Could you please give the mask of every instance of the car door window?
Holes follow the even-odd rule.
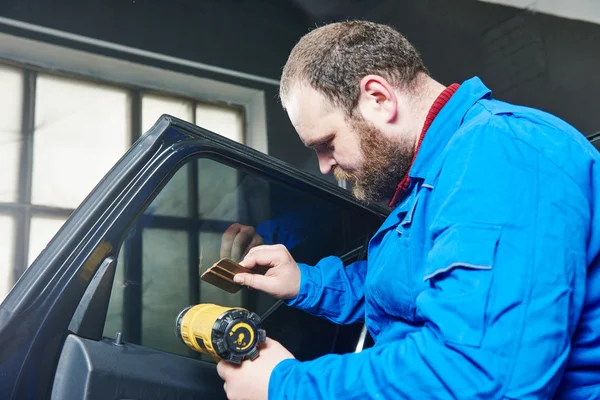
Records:
[[[356,257],[359,253],[351,251],[361,248],[377,227],[378,222],[371,214],[334,197],[298,189],[285,183],[264,177],[258,173],[228,165],[224,161],[210,158],[199,158],[189,161],[176,171],[128,232],[120,252],[104,330],[104,336],[113,337],[121,331],[125,341],[176,354],[209,360],[191,351],[177,339],[174,333],[174,321],[178,313],[189,304],[212,303],[224,306],[240,306],[264,315],[277,303],[275,299],[261,292],[244,289],[233,295],[200,280],[200,275],[222,257],[222,235],[233,223],[254,228],[266,244],[285,244],[297,261],[313,265],[325,256],[350,254]],[[271,312],[269,326],[283,335],[287,327],[300,320],[285,305],[282,311]],[[309,329],[311,324],[328,324],[329,328],[314,325],[318,330],[330,329],[329,333],[322,333],[323,341],[331,341],[337,329],[328,322],[312,320],[304,321],[303,328]],[[296,326],[294,343],[300,342]]]

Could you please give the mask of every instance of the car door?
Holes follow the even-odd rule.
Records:
[[[6,399],[219,399],[225,397],[213,359],[189,349],[174,334],[174,322],[178,313],[189,304],[204,303],[244,307],[261,315],[267,335],[283,343],[298,359],[308,360],[327,353],[355,351],[361,332],[361,325],[339,326],[293,309],[263,293],[246,289],[232,295],[201,281],[200,275],[230,249],[223,248],[222,235],[233,223],[254,228],[266,244],[285,244],[297,261],[312,265],[325,256],[339,256],[346,264],[365,256],[367,242],[386,216],[385,209],[364,206],[354,201],[346,191],[247,147],[170,116],[164,116],[139,139],[76,210],[0,305],[0,394]]]

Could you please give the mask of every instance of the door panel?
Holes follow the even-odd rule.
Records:
[[[51,396],[51,400],[76,400],[141,399],[148,400],[157,399],[214,400],[225,399],[222,382],[211,365],[198,361],[130,344],[117,344],[109,340],[95,341],[71,335],[66,339],[58,365],[56,377]]]

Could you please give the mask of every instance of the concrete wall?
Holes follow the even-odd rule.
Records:
[[[587,135],[600,131],[600,26],[593,24],[541,14],[535,14],[520,9],[484,3],[471,0],[421,0],[417,2],[387,0],[370,10],[354,16],[393,25],[402,32],[418,47],[435,78],[446,84],[461,81],[475,75],[479,76],[493,91],[494,96],[500,99],[542,109],[563,118]]]
[[[88,0],[84,1],[70,0],[3,0],[0,4],[0,15],[11,18],[134,47],[277,79],[287,52],[302,31],[308,26],[309,21],[288,2],[241,1],[237,0],[182,0],[175,2],[152,0]]]

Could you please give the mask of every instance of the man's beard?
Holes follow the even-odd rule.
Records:
[[[395,142],[388,139],[371,123],[365,120],[361,115],[350,120],[351,127],[359,137],[363,158],[363,164],[358,171],[346,171],[338,166],[334,166],[334,176],[339,180],[351,181],[353,185],[352,193],[360,201],[366,203],[376,203],[385,199],[390,199],[394,194],[399,183],[410,169],[414,152],[414,148],[409,139]]]

